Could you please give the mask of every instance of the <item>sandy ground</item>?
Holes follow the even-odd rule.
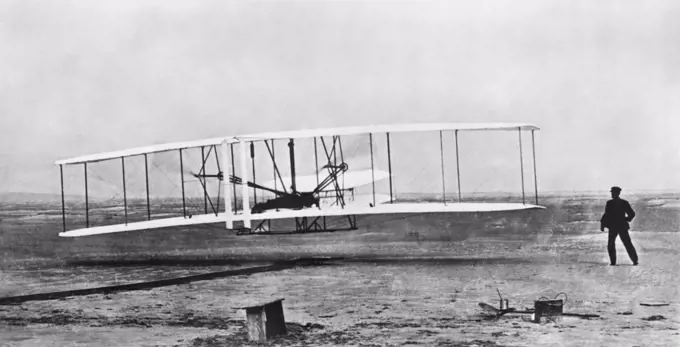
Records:
[[[267,345],[308,346],[663,346],[680,346],[680,265],[677,248],[680,243],[680,233],[634,232],[632,236],[640,255],[640,266],[632,267],[622,245],[618,245],[620,266],[609,267],[605,248],[606,233],[551,237],[547,242],[505,241],[497,238],[474,238],[460,242],[394,242],[362,247],[373,247],[374,259],[354,258],[328,265],[305,267],[140,291],[31,302],[13,306],[0,306],[0,346],[233,346],[248,345],[244,313],[234,308],[246,302],[278,297],[285,298],[284,309],[290,335],[271,340]],[[37,283],[58,290],[126,282],[145,268],[110,269],[95,266],[69,278],[47,272],[38,277],[25,276],[25,271],[2,271],[3,296],[28,288],[39,293]],[[553,297],[562,291],[568,294],[564,312],[598,314],[601,318],[587,319],[564,317],[540,324],[529,322],[527,315],[507,315],[496,321],[486,320],[478,304],[483,301],[498,306],[497,287],[510,301],[510,305],[519,309],[530,307],[542,296]],[[158,278],[225,269],[228,265],[207,268],[168,268],[148,276]],[[326,245],[342,253],[359,245]],[[409,253],[410,259],[380,255]],[[647,307],[640,303],[665,303],[669,306]],[[316,246],[312,252],[323,253],[323,246]]]

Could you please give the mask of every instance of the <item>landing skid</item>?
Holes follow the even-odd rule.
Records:
[[[235,229],[237,235],[250,235],[295,234],[318,233],[324,232],[347,231],[358,229],[355,215],[347,215],[340,219],[342,222],[336,223],[332,226],[327,225],[326,216],[308,217],[296,217],[294,229],[280,229],[272,230],[271,220],[268,219],[260,221],[254,228],[239,228]]]

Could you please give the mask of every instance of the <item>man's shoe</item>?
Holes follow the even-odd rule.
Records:
[[[638,266],[638,262],[634,262],[633,264],[634,266]]]

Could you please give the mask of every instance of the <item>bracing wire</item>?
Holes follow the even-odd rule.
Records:
[[[169,175],[154,162],[152,160],[152,165],[160,171],[164,176],[168,182],[178,189],[181,189],[178,185],[177,183],[170,179]]]
[[[88,168],[88,176],[95,178],[97,181],[102,182],[111,187],[115,187],[114,191],[120,188],[120,187],[114,184],[108,180],[102,177],[95,172],[93,172],[91,168]],[[106,201],[109,202],[119,197],[120,197],[121,192],[116,192],[118,193],[113,194],[109,200]]]
[[[216,182],[217,188],[207,180],[194,178],[188,179],[185,176],[184,183],[198,183],[201,197],[207,193],[209,206],[212,213],[219,212],[221,206],[222,190],[222,183],[219,181]],[[215,155],[215,168],[217,172],[221,172],[221,165],[218,152],[215,146],[210,146],[204,158],[199,159],[194,156],[191,151],[187,151],[183,152],[185,156],[185,169],[196,164],[201,164],[201,169],[200,173],[204,174],[208,174],[210,159],[210,154]],[[193,208],[196,207],[196,196],[189,195],[187,207]],[[185,187],[185,191],[188,195],[189,193]],[[216,200],[214,200],[215,196],[212,194],[216,194]]]

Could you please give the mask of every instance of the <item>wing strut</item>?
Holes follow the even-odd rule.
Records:
[[[456,158],[457,179],[458,191],[458,201],[460,202],[462,201],[461,196],[461,191],[460,174],[459,155],[458,134],[458,130],[455,130],[454,134],[455,138]]]
[[[375,183],[374,162],[373,151],[373,140],[372,133],[369,133],[369,142],[370,152],[371,164],[372,184],[372,192],[373,202],[373,206],[374,208],[376,204]]]
[[[123,189],[124,205],[124,209],[125,223],[127,226],[128,222],[128,218],[127,201],[126,185],[125,168],[125,157],[121,157],[122,173]]]
[[[251,225],[250,214],[251,211],[249,199],[248,188],[247,183],[242,186],[243,225],[244,229],[251,229]],[[239,144],[240,157],[241,169],[241,176],[247,180],[247,164],[246,142],[242,139],[240,139]]]
[[[204,194],[204,210],[206,215],[208,213],[207,204],[208,204],[207,199],[207,192],[205,184],[203,180],[199,177],[199,180],[203,188]],[[200,173],[205,176],[205,167],[206,159],[204,150],[204,146],[201,146],[201,154],[202,164]]]
[[[317,143],[317,139],[315,136],[313,140],[314,144],[314,148],[315,164],[316,179],[317,187],[318,187],[320,182],[319,179],[319,173],[318,158]]]
[[[87,168],[87,163],[84,163],[85,193],[85,201],[86,223],[86,227],[89,228],[89,204],[88,189]]]
[[[342,145],[341,138],[340,136],[337,136],[338,140],[338,144],[339,146],[341,163],[345,163],[344,161],[344,157]],[[342,177],[342,187],[344,193],[345,186],[344,181],[345,183],[344,174]],[[343,194],[343,198],[344,200],[344,196]]]
[[[521,127],[519,127],[518,130],[519,141],[520,163],[521,176],[522,196],[522,201],[524,205],[525,203],[525,193],[524,176],[523,161],[522,140],[522,136]]]
[[[186,208],[185,187],[184,177],[183,160],[183,156],[182,149],[179,149],[180,164],[181,184],[182,193],[183,211],[183,215],[185,219],[186,217]]]
[[[333,180],[334,185],[336,193],[336,201],[341,203],[340,204],[343,208],[345,204],[344,201],[344,193],[341,188],[337,179]],[[340,136],[333,136],[333,163],[334,167],[338,167],[337,160],[337,156],[338,148],[342,149],[341,148],[340,141]],[[330,176],[332,173],[332,169],[328,169]],[[341,162],[342,160],[342,154],[341,156]]]
[[[146,184],[146,188],[147,206],[148,220],[151,220],[150,201],[149,185],[148,164],[147,155],[145,152],[144,156],[145,162],[145,172]]]
[[[443,149],[443,133],[440,129],[439,133],[440,137],[440,151],[441,163],[442,181],[443,201],[444,205],[446,205],[446,195],[445,174],[444,162]]]
[[[222,181],[218,179],[218,197],[217,195],[216,209],[214,209],[215,215],[218,216],[220,205],[220,196],[222,188],[220,183],[219,182]],[[222,172],[220,164],[219,157],[217,149],[217,145],[213,145],[214,154],[215,156],[218,175],[223,173]],[[225,211],[226,213],[226,208]]]
[[[389,183],[390,193],[390,203],[393,203],[393,190],[392,173],[391,158],[390,139],[390,135],[388,131],[386,134],[387,143],[388,159]]]
[[[532,137],[532,142],[533,162],[534,175],[535,195],[535,202],[537,206],[538,204],[538,196],[537,177],[536,162],[535,141],[534,130],[531,131]]]
[[[297,192],[296,186],[295,169],[295,163],[294,144],[294,140],[291,138],[288,143],[290,160],[291,182],[291,188],[293,193]]]
[[[319,178],[318,155],[317,138],[316,135],[313,139],[314,145],[315,165],[315,171],[316,175],[317,187],[319,187],[320,183]],[[324,229],[326,229],[325,224],[326,226],[326,216],[321,217],[323,218]]]
[[[256,182],[256,178],[255,157],[255,153],[254,142],[250,142],[250,155],[252,167],[253,178],[252,182],[254,183]],[[257,192],[255,187],[253,187],[254,200],[254,204],[257,204]]]
[[[236,187],[236,183],[232,181],[233,198],[233,202],[234,214],[236,214],[237,210],[237,206]],[[235,176],[235,164],[234,145],[230,144],[231,157],[232,171],[232,176]]]
[[[65,201],[64,190],[63,169],[63,165],[61,164],[59,166],[60,168],[60,172],[61,190],[62,213],[63,231],[66,232],[66,228],[65,207]]]
[[[225,225],[227,229],[233,229],[233,215],[231,212],[232,208],[231,204],[230,189],[229,183],[227,180],[223,180],[219,183],[224,190],[224,194],[225,218]],[[223,161],[225,168],[224,172],[228,171],[229,162],[228,153],[229,146],[226,140],[224,140],[221,145],[221,149],[220,151]]]
[[[338,148],[340,151],[341,163],[344,163],[344,158],[342,152],[342,148],[340,136],[333,136],[333,153],[334,167],[333,169],[329,168],[329,176],[333,175],[333,171],[338,167],[337,160],[337,156]],[[336,176],[333,181],[336,192],[336,199],[344,209],[345,204],[344,195],[344,184],[341,188]]]
[[[277,172],[278,172],[275,161],[275,154],[274,139],[271,139],[271,151],[270,149],[267,141],[265,141],[265,144],[269,152],[270,152],[270,156],[272,160],[273,164],[273,173],[274,189],[277,190],[278,188],[277,186],[278,184],[276,180],[277,178]]]

